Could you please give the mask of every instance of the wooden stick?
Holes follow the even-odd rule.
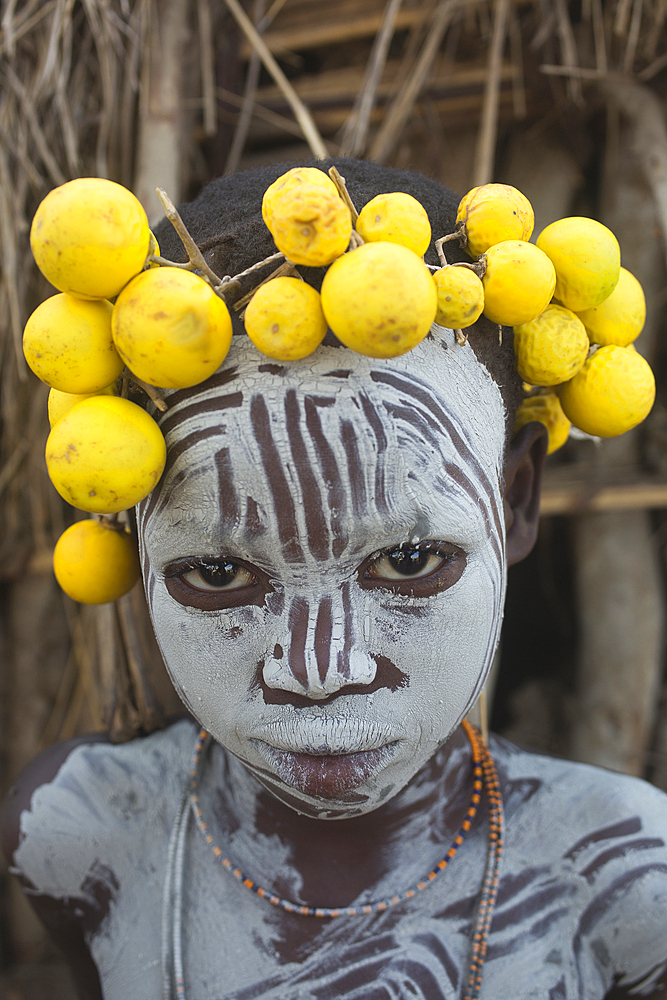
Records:
[[[291,119],[254,102],[251,110],[253,115],[277,127],[301,138],[302,134],[300,127]],[[242,109],[244,105],[244,98],[222,87],[217,87],[217,95],[226,102]]]
[[[221,278],[213,272],[205,260],[199,248],[185,226],[177,210],[166,193],[161,187],[156,190],[164,209],[166,216],[174,227],[185,248],[192,266],[202,271],[213,287],[220,286]]]
[[[255,103],[261,68],[261,61],[257,50],[253,49],[246,74],[241,110],[239,115],[225,166],[224,175],[229,176],[237,170],[247,138]],[[255,7],[255,22],[261,22],[264,14],[265,6],[265,0],[257,0]]]
[[[357,223],[358,213],[347,188],[345,180],[334,165],[327,171],[336,186],[336,187],[342,199],[349,209],[352,219],[353,227]]]
[[[197,11],[199,34],[199,58],[202,87],[204,135],[209,136],[215,135],[217,131],[217,107],[216,103],[215,54],[209,0],[197,0]]]
[[[272,55],[267,46],[240,5],[237,0],[225,0],[227,6],[243,32],[259,55],[266,68],[271,75],[289,103],[302,130],[305,138],[314,156],[319,159],[325,159],[329,154],[322,138],[308,110],[301,100]]]
[[[285,260],[281,265],[249,292],[243,296],[233,305],[233,309],[239,313],[250,301],[258,289],[274,278],[292,275],[301,278],[301,276],[292,262]]]
[[[578,58],[575,38],[567,7],[566,0],[555,0],[556,6],[557,28],[560,41],[564,64],[568,66],[578,66]],[[579,78],[571,75],[568,81],[568,90],[571,99],[578,104],[582,104],[582,94]]]
[[[169,407],[163,398],[154,387],[140,379],[133,373],[129,372],[131,380],[147,394],[160,412],[166,412]]]
[[[485,744],[488,745],[489,733],[488,710],[486,687],[486,684],[480,693],[478,701],[480,721],[480,730],[482,738]]]
[[[581,79],[598,80],[604,78],[607,74],[597,69],[588,68],[582,67],[547,64],[542,64],[539,68],[541,72],[547,75],[577,77]]]
[[[388,0],[383,16],[382,24],[374,42],[365,75],[353,108],[343,128],[340,150],[342,156],[358,156],[363,153],[378,86],[385,67],[390,43],[393,36],[396,19],[402,0]]]
[[[381,163],[387,159],[411,112],[425,83],[445,32],[456,10],[465,5],[469,0],[440,0],[428,34],[420,55],[408,80],[394,101],[370,149],[369,158]],[[507,5],[510,0],[500,0]]]
[[[510,0],[495,0],[492,37],[489,52],[487,78],[473,174],[473,186],[479,186],[489,183],[492,179],[497,132],[501,65],[503,47],[506,35]]]

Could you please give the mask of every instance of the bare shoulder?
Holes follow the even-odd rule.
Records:
[[[614,987],[608,998],[635,995],[649,997],[664,995],[667,979],[667,794],[642,780],[599,768],[526,752],[502,740],[494,740],[492,749],[498,765],[506,811],[506,851],[510,875],[506,893],[519,893],[506,901],[499,897],[499,911],[526,899],[552,894],[554,907],[566,907],[573,960],[585,979],[596,977]],[[521,871],[526,884],[514,877]]]
[[[68,961],[81,1000],[102,1000],[102,990],[97,967],[90,950],[90,943],[111,912],[118,895],[123,877],[137,877],[146,840],[161,845],[168,832],[187,773],[189,752],[193,743],[194,724],[184,720],[155,735],[114,746],[101,734],[58,743],[42,753],[17,777],[4,803],[1,824],[2,845],[13,872],[20,878],[31,904]],[[137,845],[132,858],[130,844]]]
[[[643,834],[655,838],[667,851],[667,795],[644,780],[593,766],[529,752],[495,736],[492,749],[497,762],[503,786],[506,813],[521,830],[522,820],[529,814],[531,831],[525,831],[539,839],[548,831],[550,841],[556,850],[564,848],[563,857],[583,859],[591,849],[604,842]]]
[[[139,822],[154,824],[156,814],[170,812],[165,803],[177,797],[187,771],[188,754],[193,742],[194,726],[189,720],[181,720],[161,732],[120,745],[111,744],[106,736],[98,734],[56,744],[39,755],[19,776],[10,789],[3,806],[1,827],[3,851],[25,882],[44,892],[67,893],[80,885],[81,870],[95,858],[104,858],[104,844]]]

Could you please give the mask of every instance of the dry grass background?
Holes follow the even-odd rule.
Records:
[[[49,570],[54,540],[75,515],[58,499],[45,474],[46,390],[27,370],[21,352],[22,327],[29,313],[50,291],[32,263],[28,243],[30,219],[49,189],[75,176],[107,176],[133,188],[156,219],[155,185],[160,184],[178,201],[217,174],[273,159],[295,160],[322,148],[423,170],[461,191],[491,179],[509,181],[527,192],[536,206],[537,228],[564,214],[591,214],[618,231],[626,263],[648,290],[649,318],[641,349],[656,366],[663,398],[664,245],[667,228],[667,0],[337,0],[259,0],[240,9],[235,0],[2,0],[0,23],[0,515],[1,784],[51,741],[107,725],[117,740],[156,728],[177,705],[152,639],[140,590],[103,609],[80,609],[58,593]],[[504,658],[541,659],[548,669],[501,667],[499,721],[508,732],[530,744],[644,774],[667,788],[667,708],[663,680],[663,513],[652,513],[639,500],[629,512],[589,513],[547,522],[537,554],[515,586]],[[660,401],[646,431],[592,452],[589,444],[572,444],[560,462],[586,475],[623,469],[640,479],[648,464],[665,479],[667,412]],[[44,940],[12,890],[4,895],[4,964],[45,955]],[[533,629],[520,625],[527,606],[520,596],[538,590],[547,613],[535,609]],[[625,589],[620,595],[609,588],[618,549],[624,552]],[[12,980],[12,1000],[41,994]],[[266,46],[246,34],[243,9]]]

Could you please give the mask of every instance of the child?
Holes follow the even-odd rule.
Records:
[[[667,984],[667,798],[639,780],[527,753],[494,737],[489,753],[461,722],[479,695],[493,658],[501,624],[507,565],[524,558],[535,540],[545,435],[541,424],[528,424],[508,443],[519,390],[509,335],[499,345],[496,327],[481,320],[464,346],[437,325],[419,346],[395,360],[368,359],[341,346],[332,335],[304,361],[277,363],[261,356],[245,337],[236,337],[222,369],[205,384],[172,393],[160,422],[169,450],[163,480],[136,513],[147,600],[161,650],[177,690],[192,715],[147,738],[116,747],[97,736],[52,747],[21,776],[5,810],[5,845],[31,901],[70,961],[83,1000],[155,1000],[159,995],[197,1000],[297,1000],[484,997],[491,999],[664,997]],[[281,166],[214,182],[181,214],[215,271],[233,275],[274,250],[260,213],[263,191],[285,168]],[[435,237],[452,231],[457,200],[439,185],[413,175],[348,160],[338,165],[358,206],[382,191],[406,190],[426,206]],[[177,256],[177,243],[165,226],[156,234],[165,256]],[[302,276],[317,286],[322,274],[301,267]]]

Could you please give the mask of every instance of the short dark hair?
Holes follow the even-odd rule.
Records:
[[[359,209],[378,194],[398,191],[410,194],[420,202],[428,213],[432,230],[432,241],[425,255],[426,263],[439,264],[433,241],[454,231],[459,196],[439,183],[420,174],[353,159],[332,158],[298,164],[274,164],[216,179],[209,183],[192,202],[179,206],[179,211],[188,229],[216,273],[234,275],[275,252],[273,240],[262,218],[261,207],[263,194],[270,184],[293,166],[315,166],[326,171],[335,165],[346,181],[351,197]],[[507,411],[508,431],[510,436],[516,411],[522,399],[521,382],[516,370],[511,328],[504,328],[501,344],[497,325],[483,317],[468,331],[471,346],[500,388]],[[186,260],[181,243],[171,225],[164,220],[155,228],[162,255],[178,261]],[[471,260],[456,240],[443,245],[449,263]],[[298,268],[307,282],[319,289],[325,273],[324,268]]]

